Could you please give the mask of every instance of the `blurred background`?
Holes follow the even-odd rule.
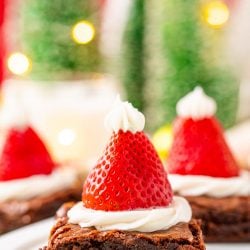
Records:
[[[167,157],[172,135],[171,124],[176,115],[175,106],[178,100],[198,85],[202,86],[207,94],[211,96],[217,101],[218,107],[217,115],[226,129],[226,137],[239,163],[244,167],[250,167],[250,0],[222,0],[104,0],[0,0],[0,73],[1,93],[0,128],[4,123],[2,113],[10,112],[15,107],[28,116],[30,124],[39,132],[56,161],[61,162],[75,162],[80,169],[87,170],[92,167],[109,136],[103,125],[104,118],[119,93],[145,114],[148,133],[152,136],[155,146],[164,161]]]

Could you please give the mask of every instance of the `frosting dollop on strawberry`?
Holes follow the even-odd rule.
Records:
[[[177,107],[178,117],[175,119],[173,127],[173,141],[167,162],[169,173],[173,174],[188,175],[202,175],[214,177],[221,177],[226,178],[239,176],[240,172],[236,162],[225,140],[222,127],[214,115],[216,108],[216,104],[213,99],[205,95],[202,89],[198,87],[178,102]]]
[[[27,200],[39,196],[49,194],[63,190],[67,188],[71,188],[77,180],[77,171],[70,166],[61,167],[56,169],[49,175],[41,174],[32,175],[28,177],[16,179],[12,179],[7,181],[0,181],[0,203],[5,202],[11,200]]]
[[[149,208],[167,206],[172,202],[173,194],[162,163],[154,147],[142,130],[144,126],[145,120],[144,115],[127,102],[122,102],[118,96],[115,106],[108,115],[105,122],[113,129],[113,133],[107,146],[97,164],[90,173],[84,184],[83,189],[82,200],[86,208],[109,211],[125,210]]]
[[[120,129],[124,132],[130,131],[130,132],[134,133],[142,131],[144,128],[145,123],[145,119],[144,115],[135,108],[133,107],[131,103],[127,102],[123,102],[121,101],[119,96],[118,96],[115,103],[114,107],[111,111],[107,116],[105,120],[105,126],[109,131],[117,133]]]
[[[81,203],[78,203],[68,212],[69,222],[74,224],[78,224],[82,227],[90,227],[95,226],[97,230],[103,231],[116,229],[129,231],[150,232],[162,230],[165,230],[181,222],[189,222],[192,214],[191,208],[187,200],[182,197],[174,196],[172,203],[168,206],[164,207],[160,207],[152,209],[147,209],[123,211],[105,211],[89,209],[85,208]]]
[[[119,101],[116,107],[111,112],[106,119],[106,123],[111,126],[113,133],[107,146],[102,156],[89,174],[83,186],[82,202],[73,206],[67,213],[70,223],[77,224],[83,227],[93,226],[99,230],[110,230],[114,229],[132,231],[151,232],[166,229],[181,222],[186,222],[190,221],[192,212],[188,203],[184,198],[178,197],[173,197],[173,192],[167,177],[167,174],[159,157],[154,147],[142,130],[144,126],[144,116],[129,103]],[[139,127],[137,123],[139,120]]]
[[[240,175],[241,176],[237,176],[229,178],[218,177],[216,178],[210,176],[200,175],[189,175],[169,174],[169,179],[171,183],[173,190],[177,193],[184,196],[206,196],[219,198],[233,196],[250,196],[250,173],[247,171],[242,171]]]
[[[216,102],[210,97],[205,94],[202,88],[198,86],[193,91],[189,93],[178,101],[176,108],[178,116],[180,117],[187,118],[191,118],[194,120],[198,120],[206,118],[211,117],[215,114],[217,107]]]

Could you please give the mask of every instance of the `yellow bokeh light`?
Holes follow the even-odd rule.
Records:
[[[12,53],[9,57],[7,62],[8,68],[13,74],[18,75],[23,75],[28,72],[31,68],[31,62],[29,58],[24,54],[19,52],[15,52],[17,53]]]
[[[75,42],[81,44],[86,44],[92,41],[95,35],[95,30],[94,25],[87,21],[80,21],[73,26],[72,31],[72,37]]]
[[[222,26],[228,21],[230,14],[229,10],[226,4],[221,1],[209,1],[204,7],[204,17],[206,22],[210,25],[215,28],[218,28]]]
[[[157,130],[153,136],[153,137],[152,141],[159,155],[162,160],[166,160],[167,157],[171,146],[172,144],[172,128],[170,125],[166,125]]]

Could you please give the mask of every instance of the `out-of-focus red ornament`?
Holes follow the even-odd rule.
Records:
[[[228,6],[231,10],[232,7],[233,9],[236,4],[238,2],[235,0],[224,0],[224,1]]]
[[[107,0],[99,0],[101,8],[102,7],[105,5],[106,1]]]

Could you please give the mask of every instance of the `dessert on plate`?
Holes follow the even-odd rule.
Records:
[[[163,166],[153,146],[143,131],[145,121],[143,115],[129,103],[118,100],[115,107],[108,115],[105,122],[107,128],[112,130],[112,135],[108,144],[97,164],[89,174],[83,186],[82,201],[77,203],[67,203],[57,211],[57,220],[52,229],[47,247],[43,248],[47,250],[66,249],[89,249],[93,250],[102,249],[129,249],[133,250],[146,249],[205,249],[199,222],[191,219],[191,209],[187,201],[183,197],[174,196]]]
[[[54,215],[55,212],[65,201],[78,200],[81,195],[81,183],[75,170],[69,168],[57,166],[52,159],[40,137],[28,123],[23,111],[17,105],[11,109],[7,108],[2,111],[0,119],[2,129],[1,134],[0,167],[0,235],[17,228],[48,217]]]
[[[194,218],[202,219],[202,230],[206,242],[239,242],[250,241],[250,179],[249,172],[240,170],[224,138],[223,130],[215,116],[216,108],[216,104],[214,100],[206,95],[199,86],[190,93],[181,99],[177,104],[177,117],[174,123],[174,129],[173,142],[167,163],[169,175],[169,179],[175,194],[184,196],[190,202]]]

